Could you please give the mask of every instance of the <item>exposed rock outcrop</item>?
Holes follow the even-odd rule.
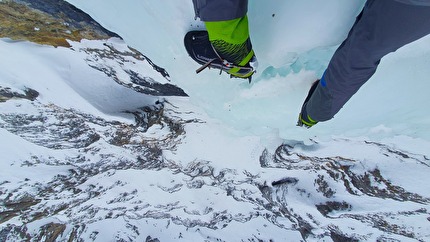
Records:
[[[83,39],[95,40],[106,39],[113,37],[119,37],[118,35],[104,28],[88,15],[67,2],[62,0],[4,0],[0,2],[0,37],[5,37],[17,40],[28,40],[36,43],[49,45],[70,47],[67,39],[75,41],[79,41]]]

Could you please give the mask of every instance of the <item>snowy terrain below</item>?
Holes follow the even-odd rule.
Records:
[[[0,94],[15,97],[0,102],[0,204],[0,240],[13,241],[26,237],[41,242],[55,237],[58,241],[376,241],[430,241],[430,112],[427,106],[430,70],[430,36],[406,46],[384,58],[376,74],[351,100],[333,120],[306,130],[295,126],[300,107],[311,83],[322,74],[336,47],[345,37],[364,1],[331,0],[318,3],[308,0],[263,2],[250,0],[249,12],[251,35],[260,66],[253,83],[229,78],[211,70],[195,75],[198,65],[188,58],[181,40],[188,30],[203,27],[194,17],[191,1],[183,0],[167,3],[160,1],[68,0],[89,14],[104,27],[120,35],[125,41],[115,38],[109,40],[70,42],[71,48],[54,47],[0,39]],[[160,84],[171,83],[183,89],[189,97],[155,97],[143,92],[130,73]],[[168,73],[169,79],[142,58],[100,55],[112,49],[127,53],[135,53],[127,45],[137,49]]]

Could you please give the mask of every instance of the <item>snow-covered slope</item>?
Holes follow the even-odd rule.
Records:
[[[321,75],[336,47],[346,35],[364,1],[329,0],[318,2],[308,0],[286,1],[250,1],[249,12],[252,40],[261,65],[252,85],[209,70],[197,75],[193,72],[198,66],[189,59],[182,45],[183,35],[190,29],[203,27],[194,17],[191,0],[161,1],[68,0],[94,18],[106,28],[120,35],[124,40],[70,42],[74,50],[0,39],[0,58],[0,95],[15,97],[0,103],[1,150],[0,159],[0,240],[12,241],[28,237],[38,240],[79,241],[378,241],[426,241],[430,239],[430,134],[428,128],[430,117],[427,105],[429,87],[430,37],[423,38],[384,58],[377,73],[332,121],[320,124],[308,130],[295,127],[298,111],[311,82]],[[132,82],[133,72],[159,81],[168,80],[152,67],[135,59],[123,62],[111,61],[109,54],[112,46],[130,58],[133,52],[126,44],[135,48],[167,71],[171,83],[185,90],[189,97],[163,99],[139,93],[140,87]],[[115,75],[105,75],[115,69]]]

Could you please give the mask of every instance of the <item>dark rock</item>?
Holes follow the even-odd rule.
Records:
[[[329,213],[333,212],[334,211],[347,211],[351,210],[352,206],[344,201],[343,202],[333,201],[329,201],[324,204],[320,204],[316,205],[317,208],[319,212],[323,215],[327,217]]]
[[[152,238],[151,236],[148,236],[145,241],[146,242],[160,242],[160,240],[156,238]]]
[[[0,102],[4,102],[8,100],[13,98],[22,99],[27,99],[33,101],[39,96],[39,93],[37,91],[30,88],[27,88],[22,91],[25,93],[20,93],[13,91],[9,88],[5,88],[0,86]]]
[[[337,231],[331,231],[330,236],[332,238],[333,242],[359,242],[359,240],[346,236],[342,234]]]
[[[105,35],[111,37],[116,37],[120,38],[119,35],[104,28],[89,15],[66,1],[62,0],[16,0],[16,2],[21,3],[25,3],[31,8],[39,10],[48,14],[60,20],[65,20],[67,24],[74,28],[79,29],[85,29],[89,28],[100,35]]]

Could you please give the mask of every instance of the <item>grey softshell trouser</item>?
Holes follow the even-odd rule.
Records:
[[[203,21],[207,22],[216,21],[223,21],[235,19],[243,17],[246,15],[248,7],[248,0],[193,0],[194,8],[196,17],[198,17]]]
[[[404,45],[414,41],[426,35],[430,34],[430,7],[422,5],[430,1],[418,1],[418,4],[411,4],[412,0],[407,1],[379,0],[368,0],[363,10],[356,20],[347,38],[338,48],[332,58],[326,71],[317,87],[304,108],[306,108],[306,112],[313,120],[320,121],[325,121],[331,119],[343,106],[375,72],[382,57],[396,50]]]

